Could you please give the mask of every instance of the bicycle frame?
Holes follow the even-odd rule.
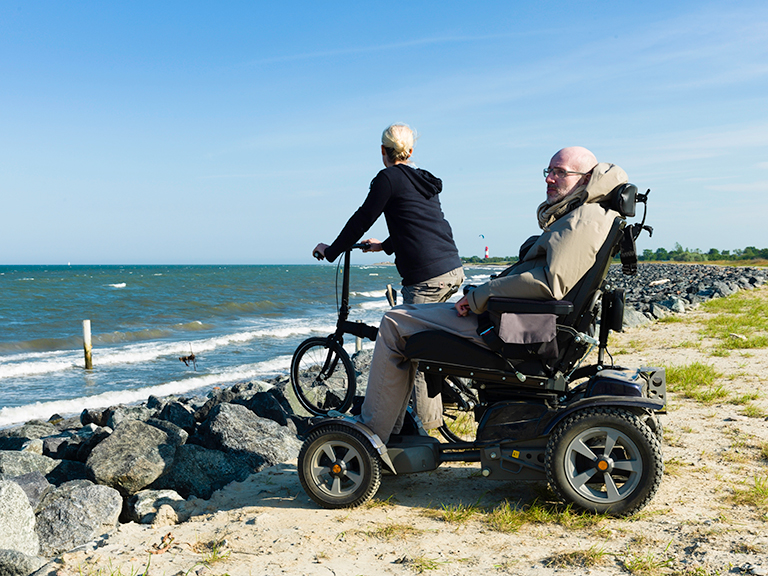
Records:
[[[350,280],[350,255],[352,249],[362,249],[368,246],[365,244],[354,244],[351,248],[345,251],[344,258],[341,302],[337,324],[337,329],[330,337],[343,344],[343,334],[349,334],[375,341],[379,328],[359,322],[352,322],[348,321],[349,313],[350,309],[349,304]]]

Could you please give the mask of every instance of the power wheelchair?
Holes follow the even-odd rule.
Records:
[[[478,462],[484,478],[503,480],[547,481],[559,498],[584,510],[618,516],[632,513],[651,501],[660,484],[663,471],[661,446],[662,428],[656,413],[663,412],[666,402],[666,379],[663,367],[632,369],[616,366],[607,350],[608,332],[622,330],[624,292],[607,285],[606,277],[613,258],[621,252],[624,273],[636,273],[634,242],[642,230],[653,231],[645,222],[648,194],[638,194],[635,185],[625,184],[615,188],[605,201],[619,213],[592,267],[561,301],[546,302],[492,297],[488,307],[486,338],[489,349],[443,331],[425,331],[409,338],[405,352],[424,374],[431,392],[435,385],[443,386],[444,402],[463,401],[450,379],[470,383],[472,400],[464,403],[471,411],[477,424],[473,439],[444,443],[426,433],[410,409],[402,432],[392,436],[386,446],[369,428],[346,415],[320,418],[307,432],[297,462],[302,487],[318,505],[328,508],[355,507],[369,500],[379,488],[382,471],[400,475],[433,470],[446,462]],[[552,327],[550,340],[539,342],[505,342],[504,323],[522,321]],[[627,224],[639,201],[645,205],[642,223]],[[592,349],[598,349],[594,363],[583,365]]]

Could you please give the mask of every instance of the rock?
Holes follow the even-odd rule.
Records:
[[[189,438],[189,434],[185,430],[170,422],[156,418],[152,418],[147,421],[147,424],[151,425],[167,433],[169,436],[170,443],[179,446],[185,444]]]
[[[242,481],[251,473],[249,467],[244,463],[242,458],[216,450],[212,450],[198,445],[189,444],[178,447],[173,464],[168,472],[156,480],[150,487],[157,490],[171,489],[176,491],[185,498],[195,496],[204,499],[209,499],[213,492],[222,488],[233,481]]]
[[[12,481],[0,480],[0,550],[13,550],[29,556],[37,556],[40,551],[40,545],[38,536],[35,531],[35,515],[29,501],[28,497],[19,485]]]
[[[127,503],[129,520],[142,524],[169,525],[185,521],[189,518],[186,500],[176,492],[172,490],[142,490],[131,497]],[[157,518],[161,508],[165,508],[161,514],[161,518]],[[168,512],[169,508],[172,514]]]
[[[29,555],[14,550],[0,549],[0,576],[27,576],[35,572],[47,563],[46,559],[41,557]]]
[[[281,426],[274,421],[259,417],[243,406],[234,404],[219,404],[211,412],[207,420],[200,425],[199,434],[203,446],[242,457],[253,473],[264,468],[296,457],[300,448],[300,444],[297,438],[288,428]]]
[[[75,480],[64,484],[46,496],[37,515],[36,531],[40,542],[40,553],[47,557],[54,556],[88,542],[105,533],[109,533],[116,529],[123,502],[119,492],[107,486],[96,485],[86,480]]]
[[[626,307],[624,311],[623,322],[623,328],[632,328],[646,324],[650,322],[647,316],[641,312],[631,307]]]
[[[53,485],[48,481],[44,475],[39,472],[31,472],[9,479],[20,487],[26,495],[33,510],[36,510],[45,495],[53,489]]]
[[[154,481],[172,465],[177,445],[169,434],[153,426],[137,420],[126,420],[115,429],[113,433],[94,448],[86,463],[88,478],[97,483],[113,487],[126,495],[131,495],[146,487]]]
[[[102,427],[106,425],[107,419],[107,410],[91,409],[84,409],[80,416],[80,421],[82,425],[94,424]]]
[[[106,412],[106,421],[105,426],[115,429],[120,424],[127,420],[133,420],[145,422],[154,416],[154,412],[145,406],[140,405],[136,406],[122,406],[110,407]]]
[[[56,461],[48,457],[41,455],[27,452],[11,451],[0,451],[0,474],[13,477],[22,475],[31,472],[40,472],[45,475],[52,471],[57,465]]]
[[[38,420],[33,420],[16,427],[0,431],[0,436],[5,437],[10,437],[30,439],[35,439],[57,434],[59,431],[57,427],[49,422],[45,422]]]
[[[170,401],[163,407],[162,411],[158,414],[157,418],[174,424],[188,433],[192,433],[196,425],[196,421],[193,411],[186,405],[178,401]]]
[[[239,399],[235,399],[234,403],[243,405],[258,416],[272,420],[284,427],[289,423],[288,416],[275,395],[269,392],[258,392],[249,399],[244,401]]]
[[[70,480],[84,479],[88,478],[87,470],[85,463],[72,460],[61,460],[56,464],[55,468],[45,475],[46,479],[53,485],[58,486]]]

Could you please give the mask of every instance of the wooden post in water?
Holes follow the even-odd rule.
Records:
[[[83,340],[84,344],[85,364],[85,369],[89,370],[93,369],[92,358],[91,325],[91,323],[89,319],[83,321]]]

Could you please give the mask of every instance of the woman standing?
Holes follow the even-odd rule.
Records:
[[[414,134],[409,126],[402,124],[393,124],[383,131],[381,149],[383,168],[370,183],[370,190],[364,202],[348,221],[332,245],[320,243],[312,250],[331,262],[358,241],[383,213],[386,219],[389,237],[383,242],[371,237],[363,242],[370,244],[369,251],[395,254],[395,264],[402,278],[404,304],[414,304],[444,302],[459,289],[464,279],[462,264],[452,234],[452,230],[442,211],[439,198],[443,182],[428,171],[415,167],[409,160],[413,152]],[[419,378],[416,384],[416,409],[426,429],[442,425],[442,405],[439,396],[432,399],[428,398],[423,380]]]

